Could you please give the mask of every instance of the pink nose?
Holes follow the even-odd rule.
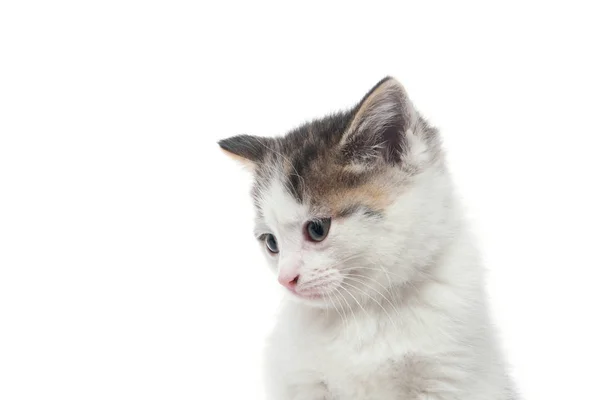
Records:
[[[292,276],[288,275],[280,275],[278,279],[279,283],[285,287],[292,291],[295,291],[295,289],[298,283],[299,277],[299,275]]]

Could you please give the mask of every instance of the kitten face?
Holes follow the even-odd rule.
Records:
[[[437,133],[418,116],[400,84],[388,77],[375,86],[353,110],[308,123],[279,138],[264,138],[243,135],[220,141],[221,148],[252,169],[255,179],[252,195],[256,211],[256,235],[268,261],[281,283],[294,298],[315,306],[341,306],[378,296],[392,284],[406,283],[422,272],[424,261],[434,251],[445,216],[442,205],[446,194],[439,182],[443,175]]]

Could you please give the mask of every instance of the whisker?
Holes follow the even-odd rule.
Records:
[[[348,325],[347,320],[345,317],[346,315],[340,301],[340,306],[343,313],[343,315],[342,317],[342,313],[339,313],[342,320],[346,329],[345,329],[347,334],[348,330]],[[334,297],[335,295],[336,301],[339,301],[339,299],[336,293],[332,292],[331,293]],[[337,311],[337,306],[336,309]]]
[[[344,333],[346,336],[347,338],[348,332],[348,327],[345,319],[342,315],[342,314],[339,310],[336,304],[336,301],[338,301],[338,300],[337,296],[335,296],[336,300],[334,300],[333,301],[332,295],[334,295],[336,294],[332,292],[331,294],[329,293],[327,294],[332,301],[332,304],[341,320],[343,324],[345,329],[343,329]]]
[[[397,327],[393,320],[391,316],[385,308],[378,300],[374,298],[366,292],[347,282],[344,283],[362,293],[368,297],[376,303],[384,312],[388,317],[391,323],[397,331]]]
[[[330,268],[334,268],[345,263],[354,259],[360,258],[363,255],[359,254],[355,254],[339,261],[331,266],[330,267]]]
[[[316,281],[318,282],[313,282],[312,281],[310,285],[303,284],[299,286],[298,287],[298,291],[300,291],[312,289],[322,287],[327,287],[330,283],[331,285],[332,281]]]
[[[364,285],[368,288],[374,291],[382,297],[383,299],[387,301],[394,310],[399,317],[401,315],[399,311],[392,301],[387,298],[387,297],[377,290],[364,282],[352,277],[348,277],[346,278],[362,284]]]
[[[353,267],[349,268],[350,270],[359,269],[363,269],[376,271],[383,272],[387,275],[392,276],[398,277],[404,281],[407,278],[397,274],[393,273],[386,270],[381,266],[380,268],[367,267],[361,266],[356,266],[358,267]]]
[[[354,295],[346,288],[340,285],[340,289],[342,289],[352,297],[357,304],[363,311],[366,315],[368,314],[366,310]],[[356,322],[356,317],[354,313],[353,309],[351,309],[356,323],[358,324],[356,325],[357,331],[357,335],[360,342],[362,342],[362,336],[361,338],[358,322]]]
[[[306,290],[320,287],[324,287],[330,284],[335,283],[334,277],[340,273],[337,271],[329,271],[322,276],[318,276],[317,279],[310,280],[307,282],[301,282],[298,286],[298,290]]]
[[[340,301],[341,308],[344,315],[346,319],[347,326],[349,327],[349,321],[347,313],[345,307],[341,303]],[[336,287],[335,289],[336,293],[339,294],[339,295],[346,304],[349,305],[349,304],[342,294],[341,293]]]
[[[327,293],[327,295],[328,297],[331,302],[331,303],[334,307],[337,313],[340,317],[341,319],[341,314],[338,309],[336,305],[334,300],[332,298],[330,293]]]
[[[345,290],[354,300],[357,304],[363,311],[366,314],[368,314],[366,310],[353,294],[346,288],[344,286],[340,286],[339,288]]]
[[[353,318],[355,322],[355,327],[358,333],[360,332],[358,328],[359,326],[358,321],[352,307],[351,308],[350,304],[340,291],[336,287],[335,289],[346,303],[348,307],[348,308],[352,314]]]
[[[359,274],[345,273],[342,275],[347,276],[351,276],[363,278],[368,279],[374,282],[380,286],[389,293],[392,294],[390,291],[390,288],[385,286],[375,279],[374,278]]]

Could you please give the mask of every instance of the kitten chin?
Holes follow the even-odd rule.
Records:
[[[268,388],[271,399],[449,399],[517,399],[489,320],[478,252],[465,224],[444,160],[439,133],[419,115],[399,82],[387,77],[372,88],[354,108],[303,125],[276,139],[241,134],[218,142],[224,151],[249,169],[255,178],[251,194],[256,211],[256,237],[288,298],[279,317],[267,351]]]

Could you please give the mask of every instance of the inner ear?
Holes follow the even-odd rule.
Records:
[[[379,134],[381,138],[381,149],[382,155],[385,161],[391,163],[399,162],[405,146],[406,138],[404,134],[404,120],[398,119],[400,120],[392,120],[382,128],[382,130]]]
[[[406,149],[406,134],[414,119],[414,110],[403,87],[394,78],[385,78],[376,85],[363,99],[354,110],[352,122],[340,141],[341,150],[346,159],[352,163],[370,164],[380,160],[390,163],[398,163]]]

